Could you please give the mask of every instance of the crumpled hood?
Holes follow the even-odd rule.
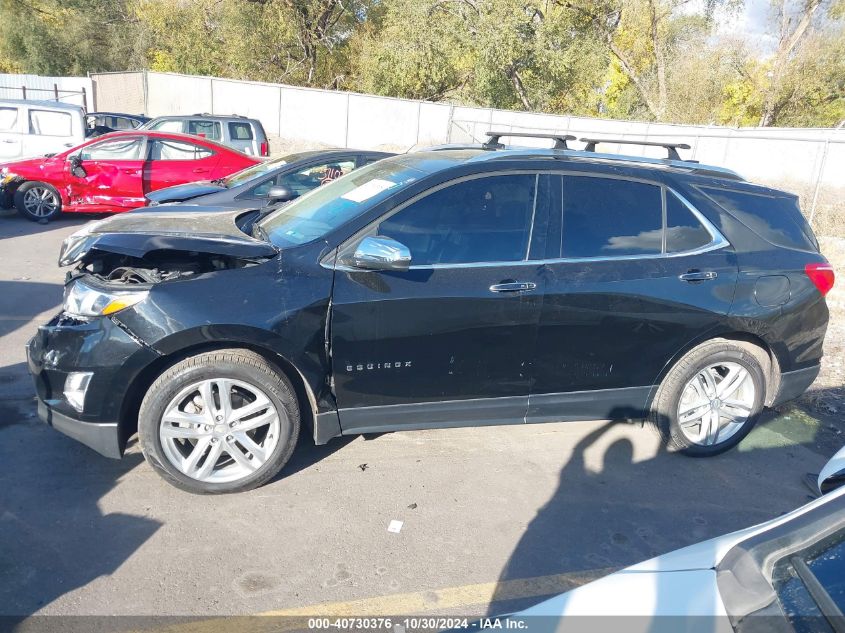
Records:
[[[225,190],[224,186],[207,181],[201,181],[197,182],[189,183],[163,188],[147,193],[145,197],[151,202],[159,204],[189,200],[201,196]]]
[[[96,251],[141,258],[152,251],[173,250],[258,259],[273,257],[279,252],[272,244],[251,237],[240,230],[234,221],[245,212],[241,210],[223,212],[216,208],[195,207],[194,212],[174,211],[126,213],[90,224],[68,237],[63,243],[59,257],[59,266],[67,266],[91,258]]]

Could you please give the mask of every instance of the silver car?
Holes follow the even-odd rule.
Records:
[[[140,128],[168,132],[179,132],[191,134],[212,140],[252,156],[269,156],[269,143],[263,127],[260,121],[236,115],[214,115],[204,113],[191,115],[163,116],[155,118],[144,124]]]

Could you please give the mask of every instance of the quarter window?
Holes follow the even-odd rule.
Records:
[[[128,138],[112,139],[90,145],[80,150],[79,157],[83,160],[100,160],[104,161],[113,160],[140,160],[142,149],[142,139],[137,137]]]
[[[689,209],[674,193],[667,191],[666,204],[667,219],[666,224],[666,253],[675,253],[693,250],[708,245],[712,240],[712,236]]]
[[[29,110],[29,126],[30,134],[36,135],[59,136],[66,137],[72,135],[72,119],[69,113],[63,112],[36,110]]]
[[[157,122],[150,126],[150,129],[158,131],[169,132],[183,132],[183,120],[163,120]]]
[[[253,136],[251,126],[249,123],[241,122],[228,122],[229,135],[232,140],[252,140]]]
[[[535,200],[537,176],[532,174],[513,174],[472,179],[449,186],[424,197],[386,219],[379,226],[377,234],[395,239],[408,247],[412,256],[412,265],[418,265],[521,261],[526,258]]]
[[[595,177],[565,176],[563,192],[562,258],[585,258],[661,254],[662,250],[662,203],[660,187],[639,182]]]
[[[150,160],[196,160],[206,158],[211,156],[215,153],[207,148],[189,142],[172,140],[156,139],[151,140]]]

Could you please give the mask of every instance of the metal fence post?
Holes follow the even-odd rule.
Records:
[[[21,87],[23,97],[23,101],[27,99],[27,90],[25,85]]]
[[[830,138],[828,137],[825,141],[822,151],[822,155],[820,163],[819,169],[816,175],[816,180],[809,217],[810,224],[812,225],[815,213],[825,167],[830,143]]]

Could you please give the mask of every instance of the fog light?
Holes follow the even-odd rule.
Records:
[[[74,372],[67,375],[64,387],[64,394],[67,401],[73,408],[79,412],[83,411],[85,397],[88,386],[93,373],[91,372]]]

